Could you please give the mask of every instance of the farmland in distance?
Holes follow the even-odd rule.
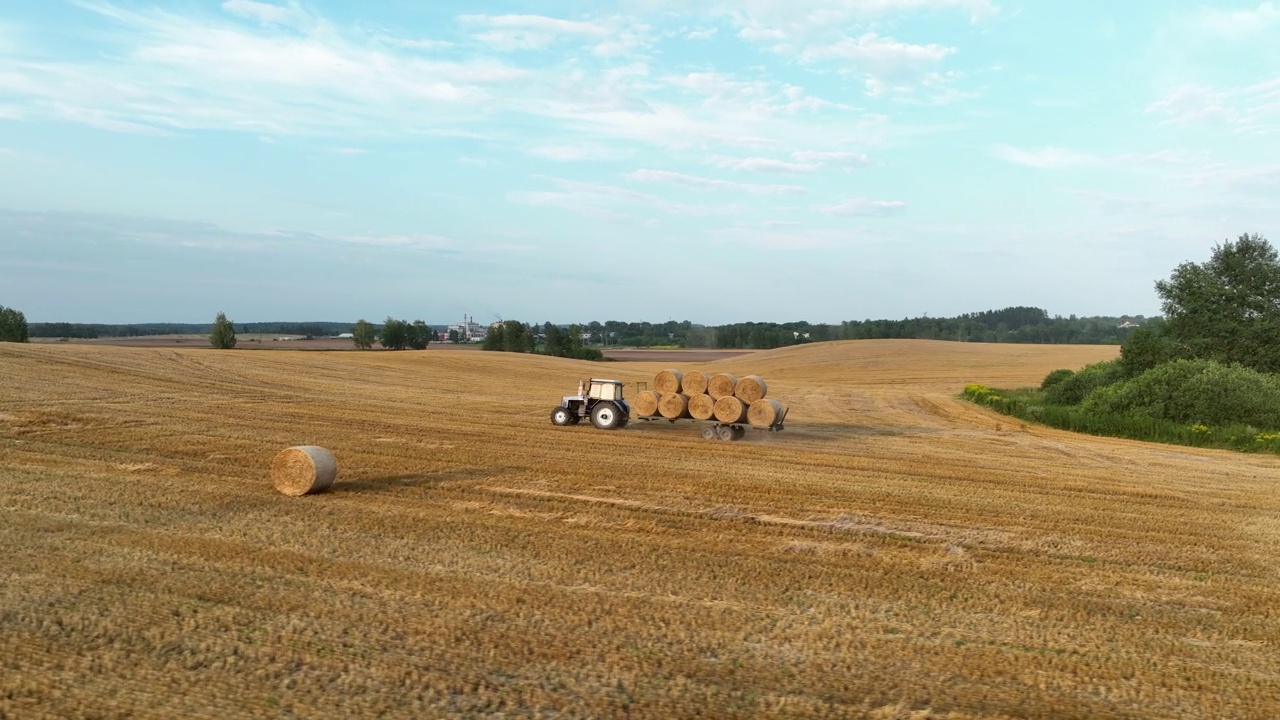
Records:
[[[0,717],[835,717],[1272,718],[1280,711],[1280,458],[1081,436],[1022,423],[956,399],[967,381],[1003,388],[1037,383],[1048,371],[1116,357],[1117,347],[998,345],[920,341],[850,341],[757,352],[679,368],[761,374],[791,410],[786,431],[728,443],[702,441],[694,424],[638,423],[618,432],[550,425],[550,408],[590,375],[644,383],[668,363],[588,363],[518,354],[470,352],[258,352],[49,344],[0,346],[0,577]],[[339,479],[329,493],[299,499],[278,495],[265,474],[275,452],[299,443],[325,446],[338,458]]]

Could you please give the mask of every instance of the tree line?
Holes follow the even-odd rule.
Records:
[[[964,393],[972,399],[1010,414],[1071,430],[1167,442],[1280,453],[1280,253],[1263,237],[1255,232],[1216,245],[1208,262],[1182,262],[1167,279],[1155,283],[1164,316],[1133,331],[1121,346],[1119,359],[1095,363],[1078,370],[1063,368],[1049,373],[1038,387],[1002,391],[971,384]]]
[[[577,325],[571,325],[566,329],[547,321],[540,329],[540,333],[535,331],[535,327],[519,321],[507,320],[489,327],[481,346],[483,350],[493,351],[535,353],[553,356],[589,360],[603,360],[603,354],[600,350],[586,345],[583,340],[584,330]]]
[[[1136,327],[1149,323],[1149,319],[1140,315],[1079,317],[1050,316],[1043,308],[1019,306],[937,318],[923,316],[914,318],[847,321],[837,324],[812,323],[805,321],[783,322],[746,322],[713,326],[698,325],[686,320],[661,323],[610,321],[593,321],[580,326],[590,345],[642,347],[668,346],[696,348],[743,349],[766,349],[821,341],[863,339],[921,339],[978,342],[1054,344],[1122,344]]]

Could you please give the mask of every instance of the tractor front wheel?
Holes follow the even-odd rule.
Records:
[[[562,407],[556,407],[551,414],[551,420],[554,425],[561,426],[566,426],[576,424],[577,417],[570,412],[568,408]]]

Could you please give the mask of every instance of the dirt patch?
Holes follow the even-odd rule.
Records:
[[[604,357],[619,361],[678,362],[707,362],[735,357],[748,354],[753,351],[735,350],[673,350],[669,349],[659,350],[625,349],[621,350],[603,350]]]

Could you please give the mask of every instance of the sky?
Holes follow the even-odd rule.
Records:
[[[1215,244],[1253,231],[1280,242],[1280,2],[1037,0],[564,0],[560,1],[334,0],[5,0],[0,7],[0,304],[23,310],[30,322],[206,322],[222,310],[235,322],[370,319],[584,321],[810,322],[936,316],[1029,304],[1062,315],[1160,314],[1154,283],[1183,262],[1207,260]]]

